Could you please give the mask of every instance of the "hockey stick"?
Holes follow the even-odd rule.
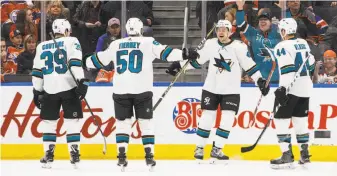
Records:
[[[260,140],[266,130],[270,124],[272,119],[273,119],[274,114],[276,113],[279,107],[280,106],[276,104],[275,106],[274,104],[273,112],[272,112],[268,121],[258,138],[254,144],[250,146],[245,147],[241,147],[241,152],[244,153],[248,152],[254,149]],[[293,86],[297,79],[300,75],[300,73],[302,70],[304,66],[308,60],[310,56],[309,55],[301,65],[297,71],[293,79],[293,80],[289,86],[288,86],[286,90],[286,94],[288,94],[290,90]],[[267,47],[266,48],[270,54],[273,59],[275,60],[275,59],[271,50]]]
[[[103,137],[104,141],[103,154],[105,155],[107,150],[107,146],[106,139],[102,131],[100,126],[98,126],[97,119],[94,117],[96,117],[93,113],[91,108],[88,103],[85,97],[84,96],[84,100],[91,114],[91,115],[94,119],[94,120],[98,127],[100,132]],[[71,75],[77,86],[79,86],[79,82],[76,79],[68,64],[67,60],[66,59],[65,63]],[[63,55],[56,41],[52,32],[49,33],[49,34],[51,37],[59,53]]]
[[[267,88],[270,82],[272,76],[275,70],[276,66],[276,62],[273,58],[272,61],[272,67],[270,72],[266,81],[266,85],[264,86]],[[258,110],[263,97],[262,93],[259,99],[256,107],[254,111],[254,116],[252,117],[255,117]]]
[[[173,80],[164,92],[159,99],[155,104],[153,108],[153,111],[157,108],[163,99],[175,83],[183,72],[184,72],[190,62],[188,60],[183,66],[181,69],[176,75]],[[215,24],[212,29],[211,29],[207,35],[201,42],[198,46],[197,49],[198,50],[202,49],[207,39],[212,33],[214,30],[216,26]]]

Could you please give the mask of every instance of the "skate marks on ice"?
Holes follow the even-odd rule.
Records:
[[[336,176],[337,170],[337,162],[314,162],[306,169],[296,164],[294,164],[297,168],[290,170],[277,170],[271,169],[268,161],[247,161],[229,160],[227,165],[217,164],[218,165],[210,164],[197,164],[196,161],[191,160],[185,161],[187,160],[157,160],[157,164],[153,172],[149,172],[148,168],[145,163],[145,161],[139,160],[129,160],[128,166],[125,168],[125,172],[121,172],[115,161],[117,160],[106,160],[102,161],[94,160],[81,160],[78,170],[73,168],[69,161],[63,160],[58,160],[54,161],[52,169],[42,169],[39,161],[27,160],[19,161],[1,160],[1,176],[21,176],[19,175],[29,176],[91,176],[116,175],[121,176],[171,176],[184,176],[188,175],[199,176],[209,176],[212,174],[232,176],[234,175],[267,176],[273,175],[274,176],[297,176],[301,175],[308,176]]]

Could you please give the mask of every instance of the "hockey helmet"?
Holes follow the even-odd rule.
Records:
[[[64,34],[65,36],[66,32],[69,32],[70,34],[71,30],[71,25],[68,20],[64,19],[55,19],[52,25],[52,29],[54,34]]]
[[[126,25],[126,29],[127,33],[129,36],[132,35],[142,35],[143,33],[143,22],[138,18],[131,18],[127,21]]]
[[[283,30],[285,31],[285,35],[296,34],[297,28],[297,22],[292,18],[285,18],[281,20],[280,21],[278,25],[279,31],[282,36],[281,31]]]
[[[226,20],[219,20],[216,25],[216,28],[225,27],[227,28],[230,33],[232,30],[232,25],[230,21]]]

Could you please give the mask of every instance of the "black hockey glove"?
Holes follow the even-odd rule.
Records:
[[[183,48],[182,51],[184,61],[185,60],[195,60],[199,58],[200,56],[197,51],[193,50],[192,48],[188,48],[187,50],[187,48]]]
[[[44,91],[41,92],[34,89],[33,90],[34,98],[33,98],[35,106],[39,109],[41,109],[43,101]]]
[[[75,90],[75,91],[79,97],[80,100],[84,99],[84,98],[86,95],[89,84],[89,80],[87,79],[81,79],[79,82],[79,84]]]
[[[266,85],[267,83],[265,79],[263,78],[259,78],[257,82],[259,88],[263,96],[266,96],[268,93],[270,89],[269,83],[266,87]]]
[[[179,62],[180,61],[175,61],[175,63],[174,61],[166,71],[166,73],[172,75],[172,76],[176,76],[177,73],[181,70],[181,66]]]
[[[277,100],[281,106],[286,106],[289,99],[289,98],[286,93],[286,88],[282,86],[278,88],[274,93]]]

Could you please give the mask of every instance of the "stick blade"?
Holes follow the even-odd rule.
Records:
[[[245,147],[241,147],[241,153],[245,153],[251,151],[255,148],[256,145],[252,145],[252,146]]]

